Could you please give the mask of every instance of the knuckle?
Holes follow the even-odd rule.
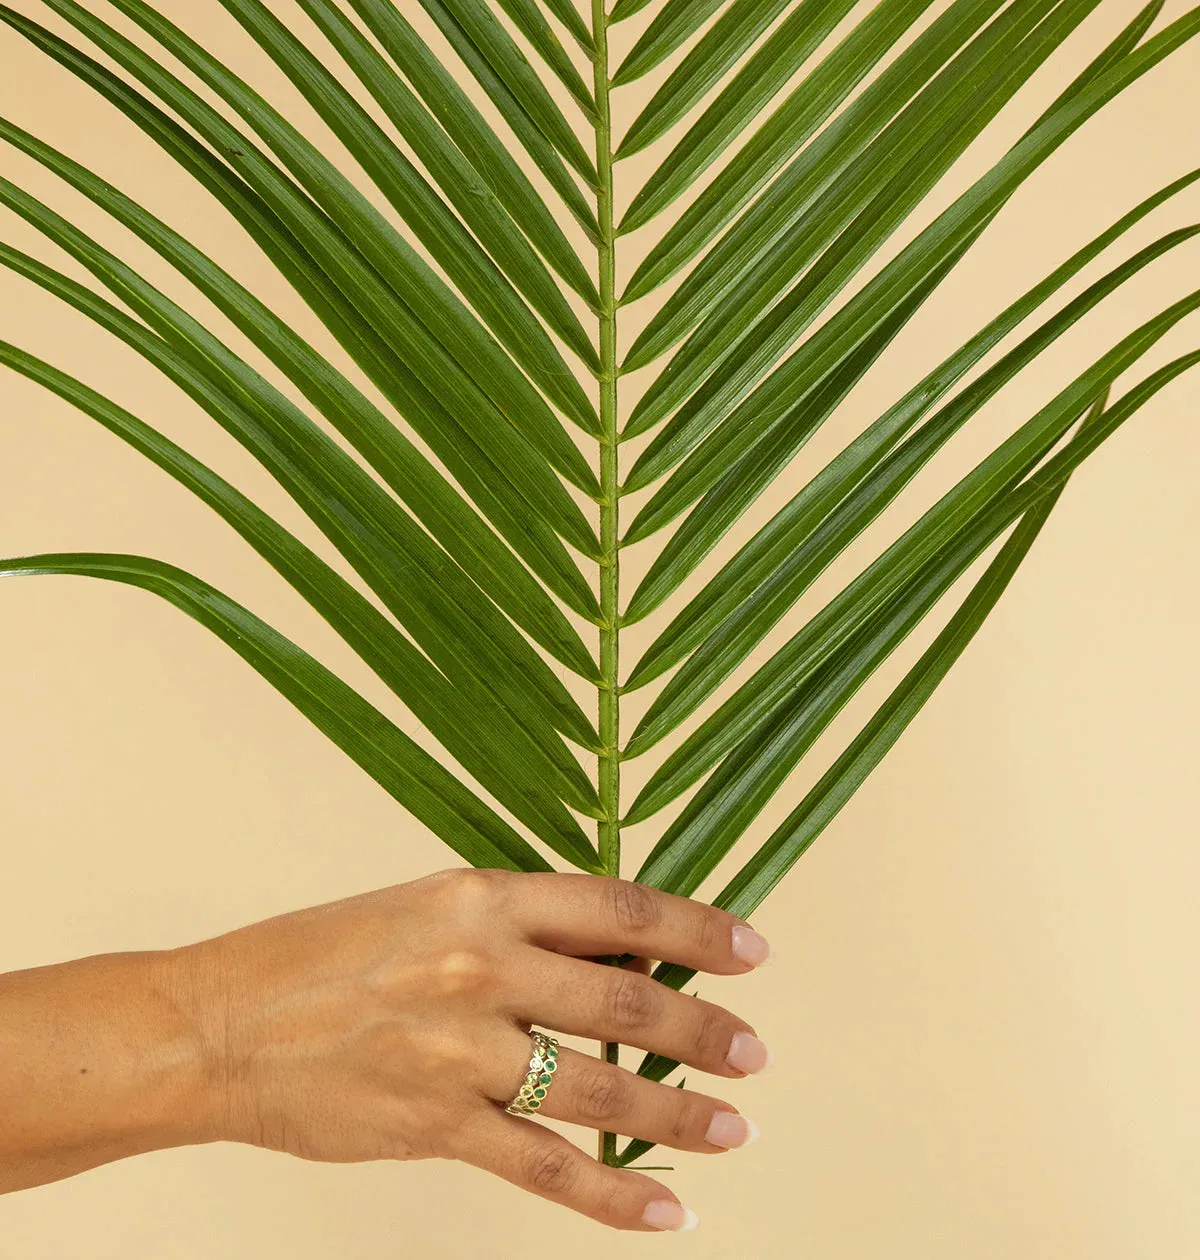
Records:
[[[437,879],[450,914],[461,920],[476,921],[496,913],[501,898],[504,881],[503,872],[496,870],[473,868],[458,868],[441,872]]]
[[[637,936],[658,927],[661,917],[661,907],[655,893],[645,886],[631,881],[614,880],[610,892],[613,917],[621,930]]]
[[[410,1027],[392,1028],[387,1036],[371,1041],[372,1056],[392,1098],[407,1100],[405,1105],[415,1108],[428,1104],[438,1114],[463,1105],[481,1092],[480,1079],[488,1065],[480,1054],[477,1043],[465,1031],[424,1027],[417,1031]]]
[[[609,983],[608,1004],[608,1016],[616,1029],[625,1031],[641,1029],[654,1021],[658,1013],[659,999],[652,986],[654,982],[635,972],[616,969]]]
[[[421,1051],[426,1069],[437,1079],[458,1080],[474,1066],[477,1056],[476,1050],[464,1036],[426,1032],[422,1039]]]
[[[707,957],[718,943],[720,938],[723,921],[717,913],[706,908],[700,910],[697,916],[696,931],[696,943],[700,957]]]
[[[443,954],[433,966],[433,985],[439,993],[446,997],[471,996],[490,990],[496,982],[496,965],[492,955],[480,948],[460,948]]]
[[[688,1146],[696,1144],[702,1139],[711,1117],[711,1105],[698,1100],[681,1097],[669,1122],[669,1131],[670,1144],[677,1146]]]
[[[529,1184],[538,1193],[563,1195],[569,1192],[578,1176],[575,1156],[570,1148],[555,1147],[537,1152],[531,1159],[529,1170]]]
[[[631,1215],[628,1204],[628,1191],[626,1187],[617,1182],[603,1185],[597,1189],[594,1209],[590,1212],[596,1220],[622,1228],[627,1228],[624,1223]]]
[[[631,1107],[631,1092],[627,1083],[614,1073],[597,1070],[590,1072],[578,1085],[578,1109],[584,1119],[592,1121],[614,1121],[626,1115]]]
[[[706,1063],[724,1063],[733,1035],[733,1027],[729,1016],[719,1008],[710,1006],[701,1008],[696,1029],[695,1044],[700,1058]]]

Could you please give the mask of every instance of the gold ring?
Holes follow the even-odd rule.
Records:
[[[557,1040],[539,1031],[531,1030],[529,1034],[532,1046],[532,1056],[529,1061],[529,1069],[516,1096],[504,1109],[510,1114],[520,1116],[529,1116],[537,1112],[547,1093],[558,1065],[559,1044]]]

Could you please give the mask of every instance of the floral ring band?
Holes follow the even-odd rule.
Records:
[[[532,1046],[532,1055],[529,1061],[529,1069],[516,1096],[505,1108],[508,1113],[521,1116],[535,1115],[547,1093],[558,1065],[559,1044],[557,1040],[536,1030],[531,1030],[529,1034]]]

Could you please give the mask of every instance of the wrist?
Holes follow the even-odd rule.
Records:
[[[236,1139],[231,1120],[227,1023],[228,999],[223,975],[203,945],[195,945],[145,955],[145,975],[148,997],[158,1010],[164,1072],[160,1084],[161,1105],[158,1123],[165,1145],[185,1145]]]
[[[0,976],[0,1192],[43,1183],[134,1154],[219,1139],[222,1093],[218,1058],[211,1053],[208,1027],[187,995],[197,988],[181,955],[173,953],[130,952],[102,955]]]

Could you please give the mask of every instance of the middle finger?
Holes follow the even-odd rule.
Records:
[[[633,1045],[716,1075],[738,1078],[764,1069],[771,1056],[750,1025],[718,1005],[680,993],[636,971],[604,965],[529,947],[522,960],[511,1012],[518,1020],[597,1040]]]

